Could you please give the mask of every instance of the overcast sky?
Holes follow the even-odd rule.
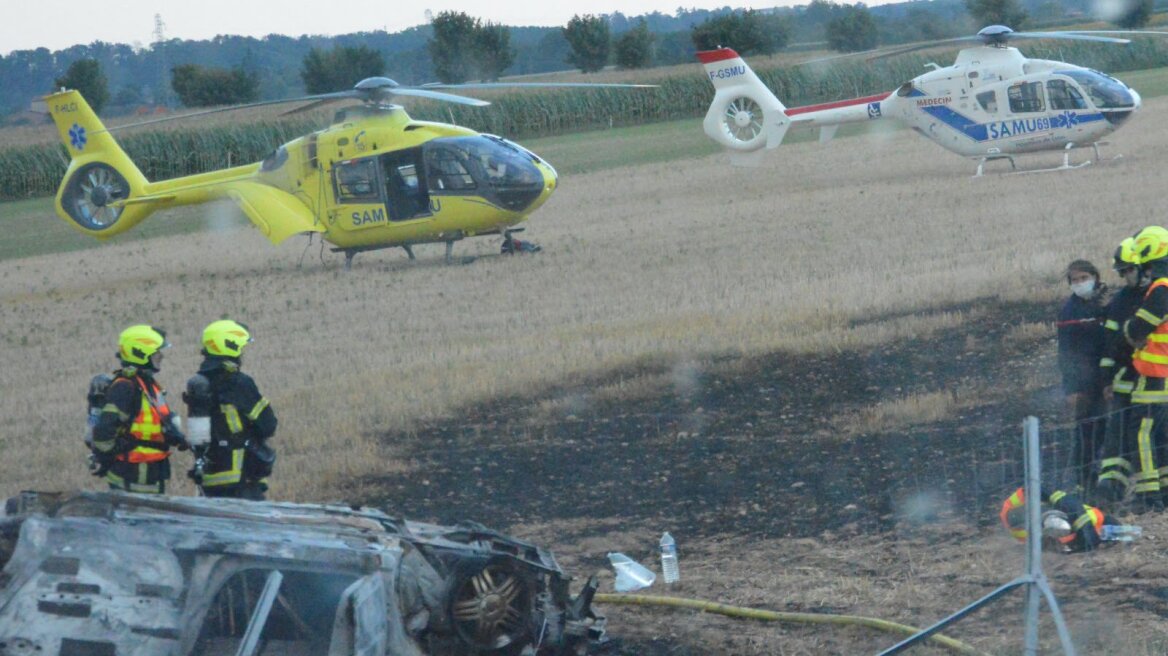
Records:
[[[262,36],[273,33],[294,36],[305,34],[335,35],[360,31],[384,30],[394,32],[426,23],[426,9],[436,14],[448,10],[461,11],[479,18],[513,26],[532,25],[563,25],[575,14],[601,14],[619,11],[629,16],[658,11],[672,15],[679,6],[705,8],[728,6],[752,8],[805,4],[810,0],[766,0],[760,2],[649,0],[424,0],[415,3],[398,0],[280,0],[102,0],[95,2],[62,3],[51,0],[0,0],[3,12],[0,24],[0,55],[16,50],[43,47],[54,50],[95,41],[147,45],[153,41],[154,15],[161,14],[167,38],[201,40],[220,34]]]

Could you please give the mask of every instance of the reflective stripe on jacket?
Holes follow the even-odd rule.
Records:
[[[141,392],[140,411],[131,423],[129,434],[136,444],[132,450],[125,454],[119,454],[118,459],[132,463],[157,462],[167,458],[170,454],[163,432],[162,422],[170,418],[170,411],[161,390],[157,384],[151,382],[149,386],[140,378],[136,378]],[[142,442],[158,443],[158,449],[143,445]]]
[[[1141,348],[1136,349],[1133,354],[1133,366],[1140,375],[1151,378],[1168,378],[1168,322],[1164,321],[1165,317],[1157,317],[1142,307],[1136,313],[1136,317],[1155,327]],[[1145,295],[1145,300],[1159,287],[1168,287],[1168,278],[1159,278],[1150,285]]]

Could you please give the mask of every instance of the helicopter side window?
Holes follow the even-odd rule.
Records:
[[[1051,108],[1057,110],[1086,109],[1087,107],[1085,100],[1079,90],[1065,80],[1053,79],[1047,82],[1047,91]]]
[[[995,91],[991,90],[976,95],[977,102],[983,110],[989,113],[997,113],[998,108]]]
[[[341,162],[334,167],[334,176],[337,200],[341,202],[366,201],[375,201],[380,199],[376,162],[374,159]]]
[[[426,160],[428,177],[432,191],[456,191],[476,188],[476,183],[466,167],[465,162],[467,156],[465,152],[445,149],[435,149],[427,153]]]
[[[1021,82],[1010,86],[1008,90],[1009,105],[1011,112],[1039,112],[1044,111],[1045,107],[1042,91],[1042,83],[1037,82]]]

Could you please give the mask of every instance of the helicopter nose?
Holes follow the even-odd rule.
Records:
[[[1137,91],[1129,87],[1129,91],[1132,96],[1133,100],[1133,111],[1138,110],[1141,105],[1141,97]]]

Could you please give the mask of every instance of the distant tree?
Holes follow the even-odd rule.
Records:
[[[624,33],[616,39],[614,46],[615,61],[618,66],[625,69],[645,68],[652,65],[654,44],[654,35],[650,32],[646,21],[642,18],[636,27]]]
[[[433,35],[427,45],[433,65],[435,74],[441,82],[449,84],[461,83],[471,79],[479,69],[476,60],[479,45],[480,21],[463,12],[443,11],[433,18],[431,25]]]
[[[908,41],[928,41],[941,39],[950,35],[949,28],[938,13],[932,10],[918,7],[911,7],[907,11],[903,21],[903,33]]]
[[[688,64],[694,61],[694,53],[696,49],[691,38],[692,30],[688,29],[680,31],[654,34],[654,65],[666,65],[684,63]]]
[[[1122,13],[1113,21],[1116,25],[1125,29],[1136,29],[1144,27],[1149,21],[1154,11],[1154,0],[1129,0],[1123,4],[1125,11]]]
[[[479,78],[485,81],[497,80],[505,70],[511,66],[515,58],[515,51],[510,44],[510,29],[503,25],[488,22],[479,26],[475,33],[475,51],[476,69]]]
[[[245,72],[242,68],[227,69],[217,68],[208,68],[193,64],[184,64],[172,69],[172,88],[182,104],[187,107],[199,107],[241,104],[255,101],[258,97],[259,81],[257,74]]]
[[[1027,13],[1022,7],[1017,0],[965,0],[967,10],[973,19],[982,27],[993,25],[1004,25],[1016,29],[1023,27],[1027,18]]]
[[[825,27],[827,41],[830,49],[843,52],[857,52],[872,49],[877,45],[877,31],[875,22],[866,6],[862,2],[855,5],[845,7],[841,13],[829,21]]]
[[[357,83],[366,78],[384,75],[386,66],[384,58],[381,53],[366,46],[337,46],[326,52],[313,47],[302,60],[301,75],[306,91],[311,94],[326,93],[350,89]]]
[[[589,15],[574,15],[563,30],[564,36],[572,49],[566,61],[586,73],[600,71],[608,62],[611,46],[611,39],[609,26],[603,16]]]
[[[793,18],[794,25],[793,30],[799,36],[799,40],[805,42],[811,42],[823,39],[826,24],[842,11],[842,7],[834,2],[827,0],[813,0],[804,7],[796,9]]]
[[[140,88],[135,85],[124,85],[112,96],[112,104],[116,106],[126,107],[143,104],[144,100],[143,95]]]
[[[95,112],[100,112],[109,99],[108,83],[98,61],[94,59],[80,59],[72,63],[68,68],[64,76],[56,79],[55,84],[56,88],[66,88],[78,90]]]
[[[790,22],[784,17],[751,10],[743,12],[736,12],[710,18],[693,28],[691,35],[695,47],[700,50],[708,50],[720,47],[731,47],[741,55],[762,54],[771,54],[781,49],[787,44],[790,32]]]
[[[808,22],[813,24],[824,25],[833,18],[834,18],[840,9],[839,5],[829,0],[811,0],[804,10],[803,15]]]

